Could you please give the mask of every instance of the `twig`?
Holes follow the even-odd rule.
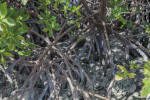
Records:
[[[77,100],[75,99],[76,97],[74,93],[75,92],[74,87],[71,80],[63,68],[61,68],[58,64],[53,61],[51,61],[50,64],[52,64],[58,67],[62,72],[65,76],[65,77],[67,80],[70,86],[71,91],[73,96],[73,100]]]
[[[7,78],[11,86],[11,88],[14,88],[14,83],[10,75],[9,76],[9,72],[5,70],[5,68],[1,65],[0,64],[0,68],[4,73],[4,74]]]
[[[48,88],[48,84],[49,83],[45,84],[45,87],[39,97],[38,100],[43,100],[43,98]]]

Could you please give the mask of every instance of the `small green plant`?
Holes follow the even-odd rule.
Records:
[[[136,70],[140,68],[141,68],[141,66],[137,66],[136,63],[135,65],[131,59],[130,64],[130,69],[132,70]]]
[[[148,63],[145,63],[143,71],[145,71],[142,73],[146,76],[145,77],[143,80],[144,86],[142,88],[141,92],[141,96],[145,98],[146,96],[147,98],[147,96],[150,92],[150,61],[146,62]],[[117,80],[117,81],[129,78],[134,78],[136,74],[134,73],[128,73],[127,69],[123,66],[119,65],[116,67],[118,67],[122,70],[121,71],[117,71],[117,75],[115,76],[115,80]],[[132,70],[136,70],[140,68],[141,68],[141,66],[137,66],[137,65],[132,62],[134,61],[131,61],[130,64],[130,69]]]
[[[0,4],[0,60],[3,65],[6,65],[6,62],[5,57],[13,57],[13,54],[12,56],[11,52],[15,52],[21,55],[29,56],[28,55],[30,54],[31,50],[28,48],[31,48],[35,46],[35,45],[30,43],[28,39],[25,39],[22,35],[28,32],[28,26],[23,22],[26,21],[29,19],[29,14],[25,12],[25,10],[26,9],[22,8],[19,10],[15,10],[13,7],[7,8],[7,3],[5,2]]]
[[[142,87],[141,96],[143,97],[147,97],[147,96],[150,92],[150,62],[149,60],[146,64],[145,62],[144,68],[144,72],[142,73],[146,76],[145,77],[143,80],[144,86]]]
[[[43,29],[43,32],[49,32],[49,36],[52,37],[53,35],[53,31],[56,30],[54,31],[58,31],[60,30],[60,26],[57,22],[56,20],[56,16],[52,16],[50,11],[47,7],[47,5],[52,4],[50,3],[55,2],[54,6],[54,10],[56,9],[64,12],[64,17],[70,17],[66,15],[70,15],[70,16],[74,13],[76,13],[79,18],[75,19],[76,20],[72,20],[68,21],[70,22],[70,24],[76,23],[78,27],[80,27],[80,23],[77,22],[82,19],[81,14],[79,11],[79,10],[81,6],[76,6],[78,7],[74,6],[76,5],[70,4],[69,0],[39,0],[42,5],[37,8],[39,9],[43,9],[45,10],[44,14],[43,12],[40,12],[40,14],[42,18],[43,19],[38,20],[37,23],[38,24],[42,24],[42,23],[46,24],[46,28]],[[58,2],[62,4],[63,4],[63,8],[58,8]],[[69,14],[66,13],[70,12],[69,13]],[[73,6],[70,6],[71,5]]]
[[[130,12],[139,12],[141,11],[139,7],[135,7],[134,9],[132,8],[127,9],[128,5],[125,2],[125,0],[108,0],[108,3],[112,5],[114,7],[110,8],[109,9],[109,10],[111,14],[112,15],[108,16],[108,19],[113,19],[118,20],[123,23],[122,24],[120,28],[122,28],[126,25],[131,28],[134,28],[136,25],[131,21],[127,21],[126,17],[122,17],[125,16],[123,15],[130,14]],[[145,63],[144,67],[143,71],[144,69],[143,75],[144,73],[145,77],[143,80],[144,86],[142,87],[141,94],[142,97],[146,97],[150,92],[150,61],[146,62],[148,63]],[[129,78],[134,78],[136,74],[134,73],[129,73],[125,67],[120,65],[116,66],[118,67],[122,70],[121,71],[117,71],[117,75],[115,76],[115,80],[117,80],[117,81]],[[143,22],[142,25],[143,27],[150,36],[150,24],[146,22]],[[132,62],[134,61],[130,61],[130,71],[136,70],[140,68],[141,68],[141,66],[137,66],[137,65]]]
[[[114,6],[113,8],[110,8],[111,15],[107,18],[110,19],[114,19],[119,20],[123,23],[122,24],[120,28],[123,28],[126,23],[127,25],[127,21],[124,17],[123,19],[123,15],[125,12],[128,13],[127,8],[127,4],[123,4],[124,0],[110,0],[108,1],[111,5],[115,5]]]
[[[120,65],[116,66],[118,67],[122,70],[121,71],[117,71],[117,75],[115,75],[115,80],[119,81],[120,80],[130,78],[134,78],[136,74],[134,73],[129,73],[125,67]]]

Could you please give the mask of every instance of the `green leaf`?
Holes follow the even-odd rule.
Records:
[[[134,78],[136,74],[134,73],[128,73],[128,77],[130,78]]]
[[[79,10],[81,8],[80,4],[76,9],[77,10]]]
[[[119,19],[123,24],[126,24],[127,23],[127,19],[126,21],[120,14]]]
[[[118,3],[119,4],[121,4],[125,1],[123,0],[119,0]]]
[[[43,19],[47,19],[46,15],[44,13],[40,12],[40,14]]]
[[[141,96],[143,97],[147,97],[147,96],[150,92],[150,78],[147,78],[143,79],[144,86],[142,87]]]
[[[3,22],[9,26],[12,27],[10,26],[15,26],[16,24],[14,20],[12,18],[8,17],[4,19],[2,19],[2,23]]]
[[[123,77],[118,75],[115,75],[115,80],[117,80],[118,81],[123,79]]]
[[[132,70],[136,70],[140,68],[141,68],[141,66],[137,66],[136,63],[135,65],[131,59],[130,64],[131,67],[129,68]]]
[[[6,65],[6,61],[2,54],[1,55],[1,59],[0,59],[2,64],[3,64],[4,67]]]
[[[117,65],[117,67],[118,67],[123,71],[123,75],[124,79],[126,79],[128,74],[128,73],[125,67],[120,65]]]
[[[107,18],[110,19],[114,19],[116,17],[112,14]]]
[[[22,14],[23,16],[25,12],[25,8],[23,7],[19,9],[21,10],[18,11],[18,15],[22,16]]]
[[[122,76],[123,76],[120,71],[117,71],[117,75]]]
[[[16,46],[20,48],[22,48],[21,42],[16,38],[13,37],[13,40]]]
[[[150,62],[146,62],[148,63],[145,63],[144,68],[149,70],[150,72]]]
[[[18,54],[21,55],[26,55],[26,52],[24,51],[19,51]]]
[[[33,48],[37,46],[34,44],[29,43],[28,47]]]
[[[20,35],[16,37],[18,40],[24,40],[24,37]]]
[[[21,0],[24,6],[25,5],[26,5],[28,1],[29,0]]]
[[[76,11],[76,7],[74,5],[71,10],[73,13]]]
[[[63,3],[67,0],[59,0],[60,3]]]
[[[4,49],[0,49],[0,53],[4,52],[6,50]]]
[[[116,3],[112,0],[108,0],[109,3],[114,5]]]
[[[21,23],[22,26],[24,30],[24,33],[28,32],[29,30],[28,30],[28,26],[25,23]],[[21,32],[21,33],[23,33]],[[23,35],[21,34],[21,35]]]
[[[40,24],[41,24],[45,22],[42,18],[41,20],[39,20],[35,23]]]
[[[46,32],[50,30],[47,26],[46,28],[43,29],[43,32]]]
[[[38,10],[46,8],[44,7],[46,6],[42,5],[38,7]]]
[[[46,6],[50,4],[51,4],[51,0],[39,0],[40,2]]]
[[[116,66],[118,67],[125,72],[127,72],[126,68],[124,66],[118,65]]]
[[[141,68],[141,66],[136,66],[136,70],[137,69]]]
[[[40,3],[44,4],[44,0],[39,0]]]
[[[80,27],[80,23],[76,22],[76,24],[79,28]]]
[[[5,1],[4,3],[0,4],[0,18],[2,19],[6,17],[7,13],[7,5]]]
[[[76,10],[78,11],[76,11],[77,15],[81,16],[83,15],[79,12],[81,11]]]
[[[51,24],[52,30],[54,28],[56,23],[55,23],[53,20]]]
[[[60,28],[58,23],[56,23],[54,29],[54,30],[58,31],[62,28]]]
[[[0,43],[0,46],[5,47],[7,44],[8,46],[8,39],[5,39],[3,38]]]
[[[145,76],[150,77],[150,71],[148,69],[144,68],[144,72],[143,73]]]
[[[27,32],[28,31],[23,28],[25,27],[20,27],[15,31],[16,33],[17,34],[22,35],[23,34]]]
[[[67,15],[67,11],[64,11],[64,17],[68,16]]]
[[[21,22],[16,29],[14,33],[16,33],[18,35],[22,35],[29,31],[28,28],[28,27],[25,23]]]
[[[76,22],[74,20],[70,20],[69,23],[72,24]]]
[[[58,5],[56,1],[54,5],[54,11],[56,9]]]
[[[51,0],[45,0],[45,5],[47,5],[51,4]]]
[[[148,31],[147,32],[150,36],[150,31]]]
[[[29,18],[30,17],[29,14],[24,14],[22,17],[22,21],[27,21]]]
[[[30,49],[26,49],[26,55],[24,56],[30,56],[31,50]]]
[[[49,33],[49,37],[52,37],[53,35],[53,30],[50,30]]]
[[[135,69],[135,63],[134,65],[133,60],[130,61],[131,69],[130,67],[131,70]]]
[[[19,55],[29,56],[31,52],[31,50],[29,49],[25,49],[23,50],[18,52]]]
[[[74,34],[74,32],[72,31],[68,31],[72,34]]]
[[[12,55],[12,54],[8,52],[4,52],[3,54],[8,57],[14,57],[14,55]]]
[[[15,49],[15,45],[12,41],[12,39],[10,39],[8,45],[8,47],[9,51],[13,51]]]
[[[9,17],[14,14],[15,11],[13,7],[10,7],[7,12],[7,17]]]
[[[86,38],[84,37],[86,36],[82,36],[77,39],[79,41]]]

